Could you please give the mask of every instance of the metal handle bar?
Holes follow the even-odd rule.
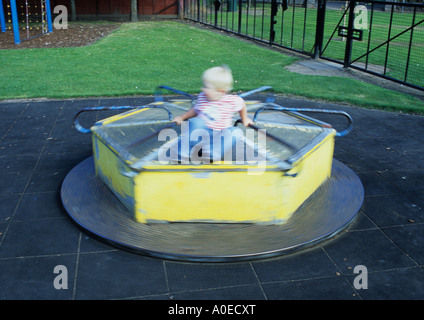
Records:
[[[244,98],[252,94],[268,90],[272,89],[272,87],[270,86],[264,86],[260,87],[256,89],[251,90],[247,92],[243,93],[239,95],[242,98]]]
[[[289,148],[292,152],[296,152],[298,149],[291,144],[278,137],[274,135],[269,133],[270,132],[265,131],[265,135]],[[257,125],[250,124],[249,127],[250,127],[259,132],[259,130],[262,129],[256,126]],[[239,119],[234,123],[234,126],[236,126],[240,123],[242,123],[242,121],[243,120]]]
[[[161,89],[172,91],[175,93],[183,95],[188,97],[193,100],[195,99],[195,96],[180,90],[167,86],[158,86],[155,95],[155,101],[163,101],[163,98],[158,95],[161,94]]]
[[[346,135],[352,131],[353,127],[353,121],[350,115],[344,111],[332,110],[320,109],[298,108],[286,108],[278,105],[276,106],[265,106],[257,110],[254,115],[253,120],[255,122],[259,113],[265,110],[279,111],[284,112],[307,112],[316,113],[333,114],[345,116],[348,120],[348,125],[345,129],[340,132],[336,131],[336,135],[341,137]],[[332,128],[332,126],[315,119],[311,119],[319,125],[324,127],[328,127]]]
[[[73,119],[73,122],[75,127],[79,132],[84,133],[89,133],[92,131],[91,130],[84,127],[79,123],[78,119],[77,119],[80,114],[84,112],[102,111],[115,110],[128,110],[150,108],[159,108],[164,109],[168,114],[170,122],[173,118],[173,117],[172,113],[166,108],[162,106],[150,105],[140,107],[136,106],[121,106],[99,107],[88,107],[83,109],[76,113]]]
[[[113,106],[109,107],[88,107],[83,109],[76,113],[73,119],[73,122],[75,127],[79,132],[84,133],[89,133],[92,131],[91,130],[84,127],[79,123],[78,119],[77,119],[80,114],[84,112],[100,111],[109,110],[130,110],[135,108],[137,107],[129,106]]]

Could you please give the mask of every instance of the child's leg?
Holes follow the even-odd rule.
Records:
[[[199,162],[199,157],[198,153],[201,148],[202,157],[209,157],[210,153],[210,144],[208,143],[212,138],[212,134],[211,129],[207,128],[204,121],[198,117],[189,119],[187,122],[182,122],[181,132],[179,153],[179,157],[181,161],[187,161],[191,160],[194,161],[198,160]],[[192,147],[196,146],[196,148]]]
[[[239,158],[238,153],[243,150],[243,143],[241,135],[243,134],[242,130],[238,128],[234,127],[230,127],[222,130],[214,130],[212,143],[211,144],[211,148],[213,151],[211,158],[215,161],[223,160],[226,161],[234,161]],[[241,147],[241,150],[236,149]]]

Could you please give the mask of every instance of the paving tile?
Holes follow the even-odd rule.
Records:
[[[166,262],[166,268],[170,290],[172,292],[186,291],[226,287],[238,285],[251,284],[258,284],[257,280],[251,266],[247,263],[219,264],[195,264],[171,262]]]
[[[24,155],[39,155],[43,149],[45,144],[45,140],[38,140],[30,141],[26,140],[14,139],[5,138],[0,144],[1,155],[5,156],[13,155],[11,156]]]
[[[198,290],[194,291],[173,293],[170,295],[173,300],[239,300],[265,300],[266,298],[260,286],[258,285],[243,285],[241,286],[237,286],[215,289]]]
[[[66,212],[62,207],[59,191],[52,191],[54,192],[32,193],[27,193],[22,196],[22,199],[14,217],[14,221],[32,220],[36,219],[53,218],[61,218],[66,217]]]
[[[140,106],[145,105],[149,103],[154,102],[154,97],[134,97],[133,103],[135,104],[133,105]]]
[[[30,176],[29,174],[25,175],[23,175],[19,173],[5,173],[7,174],[3,174],[1,179],[0,180],[0,193],[5,194],[15,194],[23,192],[25,190],[28,180]]]
[[[403,191],[396,185],[391,182],[389,177],[383,168],[382,171],[374,172],[358,172],[357,174],[360,179],[362,184],[364,188],[364,192],[365,196],[385,195],[394,194],[399,194]]]
[[[339,271],[337,267],[330,259],[324,251],[317,247],[316,249],[298,253],[284,257],[261,261],[252,263],[255,270],[261,283],[290,280],[315,278],[329,276],[334,276]]]
[[[398,128],[402,126],[402,125],[406,125],[407,127],[405,131],[408,131],[411,126],[418,125],[424,125],[424,116],[403,114],[394,112],[388,112],[381,110],[373,110],[369,109],[371,110],[366,110],[367,115],[371,117],[380,122],[383,122],[393,127],[394,128]]]
[[[44,154],[50,154],[73,153],[92,153],[92,149],[91,134],[83,134],[79,132],[73,128],[65,129],[65,131],[63,127],[55,127],[46,141],[44,150]]]
[[[8,132],[12,129],[16,119],[12,118],[14,119],[2,119],[0,129],[0,142],[2,141]],[[0,146],[0,151],[4,150],[1,147]]]
[[[369,161],[373,166],[376,170],[381,171],[404,170],[406,168],[409,170],[417,170],[421,168],[417,163],[410,161],[403,156],[399,153],[395,152],[392,150],[386,150],[386,152],[382,154],[378,155],[374,154],[370,152],[370,153],[366,155],[367,161]]]
[[[141,256],[123,251],[106,252],[87,254],[80,254],[78,266],[78,274],[76,284],[76,299],[117,299],[151,295],[167,294],[168,292],[163,264],[161,260]]]
[[[284,106],[344,110],[354,118],[354,131],[347,136],[336,139],[335,158],[346,164],[358,174],[365,188],[364,204],[355,220],[347,230],[315,247],[289,255],[260,261],[235,263],[183,263],[150,258],[121,250],[93,238],[74,224],[63,209],[59,195],[62,181],[74,166],[92,154],[91,136],[79,133],[73,126],[72,117],[84,107],[119,105],[143,105],[153,101],[154,97],[130,97],[126,99],[82,99],[59,101],[15,103],[0,103],[1,118],[0,125],[0,299],[139,299],[144,300],[243,299],[423,299],[424,269],[424,257],[421,249],[424,221],[424,191],[423,186],[424,158],[421,145],[424,141],[424,117],[420,117],[291,98],[277,97],[277,102]],[[58,264],[66,266],[69,272],[69,290],[55,290],[53,268]],[[357,265],[367,266],[369,284],[368,289],[353,289],[354,276],[353,269]],[[80,117],[81,123],[87,127],[115,112],[88,112]],[[337,126],[344,126],[344,118],[322,117]],[[257,95],[262,99],[267,95]]]
[[[103,98],[99,99],[99,106],[134,106],[134,97],[128,97],[124,98]]]
[[[355,266],[359,265],[363,265],[367,267],[369,272],[397,268],[416,266],[415,262],[408,257],[399,247],[384,235],[381,230],[368,230],[347,232],[341,237],[328,243],[324,249],[339,268],[343,275],[351,275]]]
[[[409,163],[412,163],[417,167],[421,169],[424,169],[424,152],[423,154],[422,150],[408,150],[401,153],[401,157],[407,159]],[[409,167],[404,167],[407,168]]]
[[[405,268],[368,273],[367,278],[367,289],[359,289],[357,291],[361,298],[367,300],[420,300],[424,299],[424,271],[420,268],[414,267],[412,268]],[[355,277],[348,277],[353,284],[354,278]]]
[[[13,215],[17,205],[21,197],[20,195],[1,195],[0,193],[0,222],[9,222]]]
[[[394,184],[404,192],[424,191],[424,169],[414,170],[400,170],[393,170],[387,173],[387,175],[390,179],[390,183]]]
[[[57,154],[51,154],[43,153],[40,159],[33,175],[32,176],[28,186],[27,192],[31,193],[42,192],[51,192],[59,190],[64,179],[71,169],[72,169],[79,163],[86,158],[78,153],[72,152],[67,153]]]
[[[9,174],[28,174],[32,173],[39,158],[39,154],[34,154],[32,155],[19,155],[11,157],[9,156],[0,156],[0,175]]]
[[[316,279],[280,282],[263,284],[263,288],[269,300],[356,300],[360,298],[353,288],[344,277],[338,276],[340,277],[329,277]]]
[[[40,192],[53,192],[60,189],[64,179],[70,170],[59,170],[53,166],[46,170],[42,171],[38,171],[34,172],[28,185],[27,192],[31,193]]]
[[[11,222],[6,234],[3,235],[3,242],[1,246],[0,258],[11,257],[19,257],[45,255],[72,253],[77,252],[78,246],[79,231],[75,227],[69,219],[63,218],[58,219],[29,220],[18,222]]]
[[[2,240],[2,238],[4,235],[4,233],[7,228],[9,224],[9,223],[4,222],[0,222],[0,244]]]
[[[376,229],[379,227],[364,213],[363,208],[364,210],[364,204],[361,209],[358,213],[353,222],[348,226],[347,230],[352,231],[356,231],[372,229]]]
[[[2,117],[2,121],[5,119],[17,119],[28,106],[30,104],[27,102],[21,102],[23,103],[16,102],[12,102],[8,103],[0,102],[0,110]]]
[[[69,300],[73,298],[73,286],[75,274],[76,259],[76,255],[55,255],[57,256],[20,258],[12,259],[0,259],[0,300]],[[59,265],[66,266],[66,271],[55,272],[55,267]],[[55,277],[61,276],[56,281],[62,285],[61,289],[55,289]]]
[[[403,134],[397,132],[391,135],[386,135],[385,137],[377,138],[377,140],[381,142],[386,148],[395,152],[402,153],[408,151],[417,151],[422,150],[422,144],[423,142],[416,139],[415,136],[411,136]]]
[[[399,226],[395,227],[391,227],[382,229],[385,234],[409,256],[420,265],[424,265],[424,252],[423,248],[424,238],[424,223],[410,223],[407,225]]]
[[[411,202],[411,206],[414,207],[416,207],[418,211],[419,209],[420,215],[424,214],[424,191],[420,191],[422,192],[410,192],[406,193],[406,198]],[[418,222],[422,221],[420,220],[416,221]]]
[[[31,119],[41,121],[46,119],[50,117],[55,119],[59,115],[60,109],[63,105],[63,101],[54,101],[30,102],[27,108],[21,113],[20,119]]]
[[[73,114],[74,111],[78,111],[84,108],[89,107],[94,107],[99,106],[99,99],[95,99],[91,98],[92,99],[75,99],[65,100],[63,106],[62,115],[67,110],[71,110],[73,112],[69,114],[67,115],[73,115],[74,113]]]
[[[6,138],[13,139],[20,139],[23,141],[29,141],[42,140],[48,137],[48,135],[56,119],[53,118],[48,117],[41,120],[37,119],[19,119],[15,122],[13,126],[7,133]]]
[[[376,120],[368,117],[364,117],[361,119],[354,119],[354,128],[352,132],[352,136],[362,140],[366,140],[370,139],[379,138],[386,136],[388,132],[392,131],[392,127],[383,123],[375,121]]]
[[[96,237],[82,229],[82,228],[75,223],[76,227],[82,231],[82,234],[80,244],[80,249],[79,249],[81,253],[92,253],[99,252],[114,251],[121,250],[121,249],[117,247],[98,237]]]
[[[336,145],[335,149],[334,158],[338,160],[355,172],[356,174],[364,172],[368,172],[373,171],[373,169],[370,165],[368,161],[359,155],[357,154],[346,151],[347,147],[344,150],[343,147],[339,147]]]
[[[372,196],[364,198],[364,204],[362,208],[363,212],[376,224],[380,227],[384,227],[407,224],[412,220],[416,222],[424,222],[424,212],[422,208],[416,204],[404,194],[392,194],[390,195]]]
[[[39,162],[35,170],[39,172],[46,172],[46,173],[54,171],[70,170],[81,161],[82,161],[81,156],[79,152],[50,153],[44,152],[40,158]]]

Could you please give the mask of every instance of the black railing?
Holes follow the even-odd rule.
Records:
[[[344,1],[312,0],[185,0],[185,18],[237,34],[248,38],[293,50],[309,56],[326,59],[385,78],[419,89],[424,91],[424,4],[375,1],[361,2],[352,0]]]

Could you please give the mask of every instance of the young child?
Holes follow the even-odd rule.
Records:
[[[226,134],[231,133],[233,126],[233,114],[238,111],[243,125],[247,127],[254,122],[247,116],[246,104],[242,98],[236,95],[229,94],[233,84],[233,78],[231,70],[225,66],[211,68],[205,71],[202,78],[203,82],[202,92],[198,96],[196,104],[188,111],[181,116],[174,117],[174,121],[179,125],[185,120],[189,120],[189,137],[197,129],[205,129],[210,135],[212,141],[212,136],[222,134],[222,130],[226,130]],[[202,149],[203,153],[206,149],[210,154],[203,154],[203,157],[208,156],[214,159],[219,158],[223,156],[223,150],[215,150],[211,140],[210,148],[206,148]],[[190,141],[190,150],[193,145],[192,141]],[[223,149],[229,148],[224,145]]]

